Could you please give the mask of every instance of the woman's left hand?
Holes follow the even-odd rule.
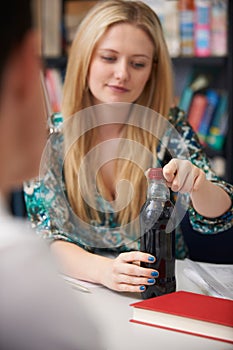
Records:
[[[199,190],[206,180],[206,177],[204,171],[200,169],[187,160],[176,159],[172,159],[170,162],[163,167],[163,173],[164,177],[167,182],[168,187],[170,187],[172,191],[176,192],[187,193],[191,193],[195,191]]]

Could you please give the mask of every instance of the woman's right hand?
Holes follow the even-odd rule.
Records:
[[[144,291],[146,285],[151,285],[157,282],[155,279],[159,276],[158,271],[151,268],[145,268],[140,266],[140,262],[151,263],[155,262],[155,257],[149,254],[138,251],[132,251],[119,254],[118,258],[112,259],[108,259],[108,262],[101,277],[101,283],[107,287],[111,289],[116,291],[133,292],[140,292]]]

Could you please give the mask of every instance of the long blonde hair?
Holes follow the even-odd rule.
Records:
[[[142,106],[148,107],[163,116],[167,116],[173,100],[173,82],[171,62],[159,19],[149,6],[139,1],[109,0],[100,2],[91,9],[79,26],[70,51],[65,80],[62,108],[62,113],[66,121],[78,112],[92,105],[92,100],[88,85],[88,73],[92,55],[97,44],[110,26],[119,23],[129,23],[143,30],[150,38],[154,46],[155,55],[150,77],[141,95],[135,103]],[[73,210],[79,217],[85,221],[95,220],[101,222],[101,214],[95,209],[88,206],[82,197],[79,185],[88,193],[89,183],[87,174],[80,179],[78,184],[77,175],[82,160],[94,144],[95,131],[91,130],[80,137],[78,141],[73,144],[65,158],[64,168],[68,197]],[[134,197],[124,210],[117,213],[118,224],[125,224],[137,217],[142,204],[145,199],[146,183],[143,171],[129,158],[128,162],[122,160],[116,161],[116,174],[118,179],[128,179],[134,188]],[[130,140],[140,142],[156,157],[157,139],[147,131],[140,128],[127,125],[125,129],[124,137]],[[101,194],[106,194],[106,189],[100,175],[98,181],[98,189]],[[145,159],[144,169],[151,166],[151,160]],[[128,148],[129,154],[134,150]]]

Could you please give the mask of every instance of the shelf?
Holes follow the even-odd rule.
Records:
[[[177,57],[174,57],[173,56],[172,61],[174,64],[179,63],[185,63],[193,65],[202,65],[221,66],[227,63],[227,58],[226,56],[222,57],[211,56],[207,57],[192,57],[181,56]]]
[[[227,63],[227,58],[226,56],[222,57],[216,57],[212,56],[206,57],[192,57],[181,56],[177,57],[171,57],[173,64],[180,63],[195,64],[217,66],[222,66]],[[63,68],[66,66],[67,62],[67,58],[66,56],[63,56],[59,57],[48,57],[44,58],[45,63],[46,67],[51,68],[55,68],[53,67],[59,68]]]
[[[212,148],[208,147],[210,146],[205,146],[204,149],[206,154],[209,158],[220,157],[225,158],[225,151],[223,150],[216,150]]]
[[[65,56],[62,56],[58,57],[48,57],[44,58],[44,63],[47,69],[48,68],[57,68],[62,69],[66,68],[67,61],[67,57]]]

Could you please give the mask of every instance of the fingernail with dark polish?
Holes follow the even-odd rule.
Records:
[[[156,277],[158,277],[159,273],[156,271],[152,271],[151,274],[151,276]]]
[[[155,279],[148,279],[147,282],[150,283],[155,283]]]
[[[140,290],[143,291],[145,290],[145,286],[140,286]]]
[[[148,258],[148,262],[149,261],[153,262],[155,259],[153,256],[149,256]]]

